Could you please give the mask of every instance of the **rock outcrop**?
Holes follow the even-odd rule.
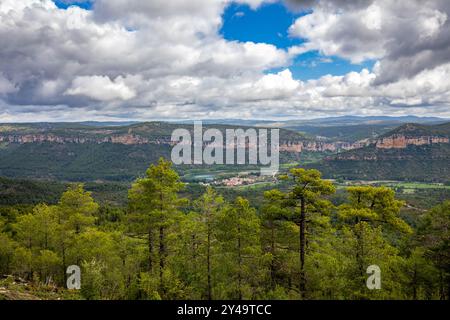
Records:
[[[419,146],[440,143],[450,143],[449,138],[441,136],[430,136],[410,137],[398,134],[373,140],[366,139],[355,142],[336,141],[332,142],[328,141],[316,140],[280,141],[280,152],[299,153],[304,151],[317,152],[338,152],[358,149],[373,144],[379,149],[400,149],[405,148],[409,145],[415,145]],[[87,143],[109,143],[129,145],[155,144],[162,145],[174,145],[169,136],[165,137],[164,136],[153,139],[130,133],[122,134],[98,135],[68,135],[60,136],[52,133],[28,134],[13,134],[0,134],[0,142],[15,143],[23,144],[28,143],[41,143],[45,142],[58,143],[76,143],[80,144]]]
[[[147,144],[172,144],[170,138],[150,139],[137,135],[132,134],[114,135],[105,137],[85,136],[57,136],[53,134],[27,134],[23,135],[0,135],[0,142],[17,143],[21,144],[30,143],[40,143],[47,142],[64,144],[65,143],[75,143],[79,144],[88,143],[111,143],[128,145]]]
[[[369,144],[369,140],[361,140],[363,141],[351,142],[347,142],[339,141],[335,142],[315,141],[291,142],[282,142],[280,145],[280,151],[296,153],[299,153],[303,151],[318,152],[335,152],[351,150],[364,147]]]
[[[382,149],[403,149],[410,145],[414,145],[419,146],[424,145],[428,145],[440,143],[449,143],[449,137],[432,136],[408,137],[404,135],[395,135],[379,139],[375,143],[376,147]]]

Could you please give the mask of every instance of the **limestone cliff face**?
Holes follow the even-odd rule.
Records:
[[[298,142],[282,142],[280,145],[280,151],[296,153],[299,153],[303,151],[320,152],[327,152],[325,151],[334,152],[350,150],[360,148],[366,146],[369,142],[365,140],[362,141],[354,142],[355,143],[337,141],[339,142],[310,141]]]
[[[318,140],[316,141],[280,141],[280,152],[299,153],[304,151],[317,152],[338,152],[358,149],[373,144],[380,149],[400,149],[405,148],[409,145],[425,145],[450,142],[448,137],[438,136],[431,136],[409,137],[402,135],[393,135],[388,137],[372,140],[367,139],[355,142],[347,142],[343,141],[331,142]],[[130,133],[102,135],[97,136],[93,135],[80,136],[74,135],[61,136],[50,133],[32,134],[0,134],[0,142],[17,143],[21,144],[49,142],[56,143],[77,143],[81,144],[86,143],[110,143],[128,145],[157,144],[168,145],[174,145],[169,136],[152,139],[135,134]]]
[[[412,160],[417,159],[417,153],[403,152],[402,149],[405,149],[409,146],[427,146],[437,144],[447,144],[450,142],[448,137],[442,136],[409,136],[402,134],[393,134],[393,135],[374,140],[369,145],[373,147],[381,152],[368,152],[370,153],[356,151],[356,152],[343,153],[324,158],[328,161],[336,160],[355,161],[364,161],[397,160]],[[428,156],[429,159],[441,159],[443,155],[437,154]],[[393,152],[386,153],[382,150],[393,150]]]
[[[384,149],[403,149],[410,145],[415,145],[417,146],[434,144],[441,143],[449,143],[449,137],[431,136],[409,137],[403,135],[395,135],[380,139],[375,142],[377,148]]]
[[[27,134],[23,135],[0,135],[0,142],[19,143],[19,144],[48,142],[65,144],[63,143],[76,143],[80,144],[87,143],[111,143],[128,145],[147,144],[171,144],[170,139],[159,139],[151,140],[147,138],[132,134],[114,135],[103,137],[90,137],[68,136],[58,136],[51,134]]]
[[[336,152],[352,150],[362,148],[374,144],[379,149],[402,149],[406,148],[410,145],[415,145],[417,146],[444,143],[450,143],[449,138],[444,136],[420,136],[416,137],[412,136],[409,137],[402,134],[398,134],[374,140],[366,139],[351,143],[338,141],[336,142],[312,141],[298,142],[285,142],[280,144],[280,151],[291,152],[295,152],[299,153],[303,151],[323,152],[325,151]]]
[[[126,134],[111,134],[106,136],[102,135],[98,136],[93,135],[89,136],[81,136],[73,135],[61,136],[53,134],[8,134],[0,135],[0,142],[17,143],[21,144],[30,143],[39,143],[48,142],[64,144],[67,143],[75,143],[79,144],[88,143],[109,143],[129,145],[152,144],[161,144],[172,145],[174,144],[169,137],[161,137],[157,139],[150,139],[136,134],[128,133]],[[319,152],[328,151],[334,152],[344,150],[349,150],[361,147],[367,144],[360,142],[355,143],[341,142],[307,141],[282,141],[280,145],[280,151],[298,153],[305,151]]]

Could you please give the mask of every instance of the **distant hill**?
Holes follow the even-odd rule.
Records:
[[[106,121],[102,122],[92,121],[87,121],[83,122],[79,122],[80,124],[88,126],[100,127],[113,126],[125,126],[140,123],[137,121]]]
[[[433,124],[446,122],[450,120],[437,117],[420,117],[407,115],[409,116],[390,117],[392,116],[347,116],[329,117],[309,119],[274,120],[235,119],[211,119],[201,120],[206,124],[216,124],[237,125],[260,126],[276,126],[284,128],[291,128],[299,126],[333,126],[356,125],[375,125],[373,124],[384,125],[388,124],[395,125],[399,125],[405,123]],[[189,124],[193,122],[193,120],[182,120],[173,122]]]
[[[8,124],[0,125],[0,176],[15,178],[60,180],[65,181],[130,181],[143,174],[150,163],[154,163],[161,157],[169,158],[173,144],[170,137],[174,129],[184,128],[193,132],[193,125],[162,122],[149,122],[124,125],[95,125],[84,123],[54,123]],[[314,162],[327,155],[326,160],[317,166],[329,177],[343,177],[357,179],[397,178],[404,180],[417,180],[438,181],[449,180],[449,123],[435,125],[413,124],[406,124],[388,131],[386,126],[368,126],[362,125],[335,127],[311,127],[311,130],[324,130],[308,134],[303,134],[292,130],[280,129],[280,139],[281,163],[285,163],[305,159],[301,154],[314,153]],[[216,128],[223,132],[227,129],[235,129],[237,126],[218,124],[211,125],[205,124],[203,129]],[[177,168],[186,172],[191,169],[188,165]],[[373,130],[369,138],[359,139],[367,135],[369,130]],[[331,136],[327,138],[320,135],[325,133]],[[246,126],[237,127],[245,129],[251,128]]]
[[[47,179],[69,181],[94,181],[98,180],[119,181],[130,181],[144,173],[149,164],[154,163],[161,157],[169,158],[173,144],[171,140],[172,133],[175,129],[182,128],[193,131],[193,125],[159,122],[140,123],[124,126],[93,126],[80,123],[49,123],[27,124],[8,124],[0,125],[0,176],[18,178]],[[296,144],[311,143],[310,139],[296,132],[280,129],[280,141],[284,144]],[[232,126],[220,125],[214,125],[213,127],[222,131],[237,128]],[[212,127],[205,125],[204,130]],[[288,157],[295,156],[295,153],[291,153]],[[247,130],[249,127],[240,127]]]
[[[400,180],[446,182],[450,180],[450,123],[435,125],[405,124],[373,140],[371,144],[365,147],[340,153],[334,156],[328,157],[319,164],[311,165],[323,172],[325,176],[332,178],[359,179],[368,180]]]
[[[428,125],[413,123],[408,123],[401,126],[391,131],[384,135],[385,136],[399,135],[403,135],[411,137],[428,136],[439,136],[450,137],[450,122],[440,124],[432,125]]]
[[[428,117],[406,116],[395,117],[389,116],[340,116],[336,117],[331,117],[303,120],[289,120],[283,122],[283,127],[290,128],[298,126],[337,126],[370,125],[399,125],[407,123],[430,124],[435,124],[448,122],[450,119],[446,119],[437,117]]]
[[[338,117],[331,117],[312,119],[272,120],[234,119],[211,119],[203,120],[203,124],[212,124],[233,125],[263,127],[274,127],[287,129],[299,132],[313,138],[317,138],[331,142],[346,142],[353,143],[361,140],[374,138],[384,134],[392,130],[405,123],[430,124],[437,124],[449,121],[449,119],[434,117],[400,116],[402,117],[376,116],[342,116]],[[185,120],[183,121],[174,121],[175,123],[192,124],[194,120]]]
[[[304,125],[289,127],[287,128],[304,134],[308,136],[325,139],[327,141],[341,141],[354,142],[366,139],[372,139],[382,135],[396,128],[399,124],[359,124],[357,125],[326,126],[308,125]]]
[[[345,116],[343,117],[334,117],[318,119],[297,121],[297,120],[284,122],[281,127],[303,133],[312,136],[319,136],[327,139],[330,141],[342,141],[353,142],[365,139],[371,139],[383,135],[403,124],[413,122],[419,124],[440,124],[449,120],[433,117],[417,117],[413,116],[395,117],[367,117]]]

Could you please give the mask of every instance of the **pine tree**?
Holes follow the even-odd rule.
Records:
[[[286,205],[286,195],[277,189],[264,192],[264,202],[261,210],[262,228],[262,246],[267,258],[269,265],[269,277],[268,286],[265,290],[269,291],[269,296],[273,297],[274,294],[285,297],[290,289],[287,285],[290,283],[294,273],[289,267],[290,261],[296,257],[294,251],[298,251],[298,246],[291,247],[298,237],[298,229],[293,222],[290,221],[290,213],[289,209]],[[288,287],[286,291],[282,286]]]
[[[351,261],[348,276],[348,281],[352,296],[358,298],[374,297],[378,294],[384,294],[388,297],[401,298],[404,293],[401,289],[402,266],[404,262],[397,249],[388,242],[385,238],[386,231],[396,231],[402,234],[411,234],[413,229],[404,221],[399,216],[403,202],[396,199],[394,191],[385,187],[363,186],[365,187],[347,187],[348,197],[348,202],[339,206],[338,216],[345,224],[342,229],[342,235],[344,251]],[[385,290],[381,292],[375,291],[369,292],[366,287],[366,268],[371,265],[378,265],[383,273],[383,281]]]
[[[293,181],[294,185],[286,198],[289,206],[293,208],[294,212],[292,219],[299,227],[299,253],[300,273],[299,290],[302,298],[306,298],[306,288],[307,278],[305,270],[306,251],[308,240],[307,236],[308,232],[308,226],[312,220],[319,221],[321,216],[328,211],[331,205],[323,196],[332,194],[336,191],[334,186],[330,181],[322,180],[320,172],[314,169],[308,170],[301,168],[295,168],[290,170],[290,174],[285,178],[289,178]]]
[[[55,247],[61,257],[63,278],[65,283],[67,278],[66,269],[71,264],[81,264],[80,259],[73,258],[69,256],[68,251],[75,238],[89,227],[94,225],[95,221],[95,215],[99,207],[92,197],[90,192],[85,191],[82,184],[77,184],[69,187],[63,194],[57,206],[54,207],[56,218],[56,224],[54,231]]]
[[[221,245],[221,270],[223,279],[219,290],[229,298],[241,300],[255,298],[259,293],[261,275],[259,267],[261,260],[260,222],[255,209],[251,207],[249,201],[241,197],[237,197],[233,204],[221,212],[218,219],[217,230],[218,239]]]
[[[212,282],[213,262],[213,255],[215,251],[213,247],[216,240],[215,227],[217,223],[218,216],[223,209],[224,203],[224,199],[215,192],[213,188],[208,187],[206,191],[195,203],[195,208],[199,213],[198,217],[200,224],[198,232],[203,234],[203,240],[201,243],[204,249],[206,272],[206,298],[210,301],[212,298],[212,290],[213,286]]]
[[[439,298],[442,300],[450,300],[450,215],[450,201],[446,201],[441,204],[428,211],[422,218],[418,228],[418,235],[419,239],[426,251],[424,253],[425,257],[432,260],[435,266],[438,270],[438,278]]]
[[[171,167],[171,163],[161,158],[157,165],[151,165],[146,172],[146,177],[137,179],[129,192],[129,199],[131,211],[143,216],[147,226],[148,246],[148,260],[149,272],[152,272],[154,265],[153,259],[155,243],[158,243],[159,277],[159,285],[161,290],[164,291],[164,271],[168,252],[166,240],[167,234],[167,230],[179,217],[179,207],[185,202],[178,197],[178,193],[183,189],[184,185],[180,180],[179,176]],[[158,239],[155,239],[155,233],[158,233]]]

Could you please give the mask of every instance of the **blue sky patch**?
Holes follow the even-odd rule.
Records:
[[[88,0],[74,1],[68,1],[54,0],[54,2],[58,8],[65,9],[73,5],[78,6],[84,9],[91,9],[92,7],[92,2]]]
[[[255,10],[251,9],[248,5],[232,4],[227,7],[223,15],[223,25],[220,32],[225,39],[246,42],[246,41],[259,42],[271,44],[281,49],[286,49],[292,46],[302,44],[304,40],[290,37],[288,33],[289,27],[294,23],[296,19],[311,12],[293,13],[280,3],[263,5]],[[375,62],[373,61],[368,61],[361,64],[354,64],[344,59],[337,57],[325,57],[315,50],[298,56],[289,68],[292,73],[294,78],[302,80],[316,79],[327,74],[338,75],[344,75],[349,72],[353,71],[358,72],[365,68],[371,70]],[[267,73],[276,72],[284,68],[278,69],[267,70]]]
[[[279,3],[262,5],[258,10],[253,10],[247,5],[232,4],[227,7],[223,15],[223,25],[220,32],[226,40],[231,40],[261,42],[275,45],[279,48],[285,48],[302,43],[301,39],[290,38],[288,35],[288,29],[301,14],[295,14],[287,10],[286,7]]]
[[[329,74],[337,76],[344,75],[352,71],[359,72],[365,69],[372,70],[372,69],[376,61],[367,61],[360,64],[353,64],[347,60],[335,56],[329,57],[324,56],[316,51],[312,51],[296,57],[296,58],[292,66],[289,67],[295,79],[305,80],[316,79]]]

